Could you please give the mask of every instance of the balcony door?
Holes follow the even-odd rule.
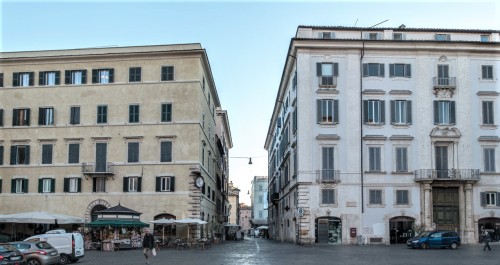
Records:
[[[449,65],[438,65],[438,85],[443,86],[448,86],[449,84]]]
[[[448,146],[436,146],[435,149],[435,167],[438,179],[439,178],[447,178],[448,176]]]
[[[95,163],[96,161],[96,166],[95,171],[98,172],[106,172],[107,156],[107,143],[96,143],[96,158]]]

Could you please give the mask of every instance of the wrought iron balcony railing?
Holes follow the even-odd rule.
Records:
[[[319,175],[318,182],[323,183],[339,183],[340,181],[340,171],[338,170],[319,170]]]
[[[433,87],[436,88],[456,88],[456,78],[454,77],[434,77],[433,80]]]
[[[424,169],[414,170],[415,181],[433,180],[454,181],[480,181],[480,173],[479,169],[450,169],[446,170]]]
[[[109,174],[113,175],[114,173],[114,164],[110,163],[98,162],[94,162],[96,163],[82,163],[82,173],[85,174]]]

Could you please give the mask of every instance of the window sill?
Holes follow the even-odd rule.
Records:
[[[318,206],[323,207],[329,207],[338,208],[338,204],[335,203],[329,204],[322,203]]]
[[[387,174],[387,172],[385,171],[366,171],[363,173],[368,174],[375,174],[373,175],[378,174]]]
[[[367,204],[367,208],[384,208],[387,206],[384,204]]]
[[[391,174],[394,175],[413,175],[413,172],[407,171],[392,171]]]
[[[412,125],[411,124],[405,123],[406,124],[391,123],[391,125],[393,128],[404,129],[408,128]]]
[[[394,204],[393,207],[396,208],[412,208],[413,205],[410,203],[408,204]]]
[[[320,86],[321,87],[317,90],[316,91],[317,94],[338,94],[340,93],[339,90],[338,90],[334,88],[328,88]]]
[[[496,130],[498,127],[498,125],[486,125],[482,124],[484,125],[480,125],[480,129],[489,130]]]

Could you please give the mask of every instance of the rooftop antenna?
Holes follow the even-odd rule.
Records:
[[[354,27],[356,27],[359,17],[358,19],[357,17]]]

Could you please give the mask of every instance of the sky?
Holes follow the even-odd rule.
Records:
[[[207,52],[222,108],[228,111],[233,147],[230,151],[230,181],[241,190],[240,201],[250,205],[249,192],[253,176],[267,176],[267,153],[264,147],[266,136],[290,42],[299,25],[320,26],[348,26],[369,27],[388,19],[379,27],[397,27],[404,23],[409,28],[485,29],[500,30],[500,3],[489,0],[451,1],[408,0],[388,1],[367,0],[363,1],[331,0],[308,1],[302,0],[248,1],[234,0],[205,1],[137,0],[110,0],[46,1],[0,0],[0,52],[67,49],[115,46],[131,46],[194,43],[200,43]],[[247,157],[252,157],[253,164],[249,166]]]

